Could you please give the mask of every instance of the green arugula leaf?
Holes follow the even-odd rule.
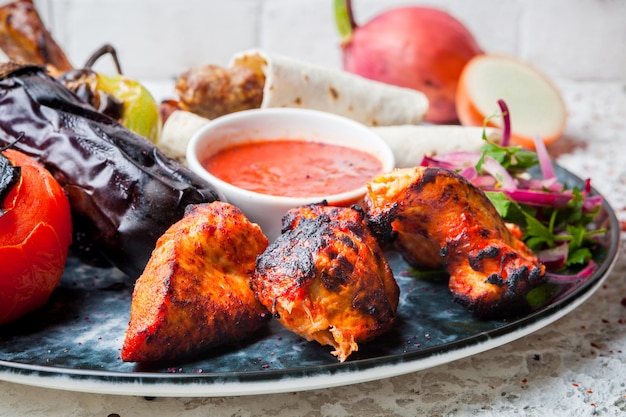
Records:
[[[504,193],[496,191],[486,191],[485,193],[497,210],[501,217],[506,218],[510,207],[512,202]]]
[[[584,241],[586,236],[586,229],[583,225],[567,224],[566,229],[571,237],[569,244],[570,249],[577,249],[583,246]]]
[[[539,286],[528,292],[526,299],[531,308],[535,309],[539,307],[556,295],[558,291],[558,285],[548,283],[543,285]]]
[[[526,221],[525,235],[528,237],[528,241],[533,243],[527,243],[529,247],[537,247],[544,243],[548,247],[555,247],[555,236],[551,228],[526,212],[524,212]]]
[[[496,160],[513,175],[523,172],[540,163],[535,152],[530,151],[518,146],[513,146],[503,147],[495,143],[487,141],[485,134],[483,132],[483,138],[485,141],[481,148],[481,156],[475,168],[480,172],[485,159],[488,156]]]
[[[567,266],[571,266],[573,265],[580,264],[585,265],[592,257],[592,253],[589,249],[585,247],[586,248],[580,248],[574,251],[570,251],[566,263]]]

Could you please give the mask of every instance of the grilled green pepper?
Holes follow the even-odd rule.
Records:
[[[83,68],[68,71],[59,77],[66,86],[98,110],[114,118],[127,128],[149,139],[154,143],[158,142],[161,126],[159,106],[149,91],[140,83],[123,75],[115,48],[109,44],[105,44],[94,53],[85,64]],[[106,54],[110,54],[116,67],[117,75],[105,75],[92,69],[95,62]]]
[[[135,278],[141,274],[158,239],[167,228],[181,218],[187,205],[214,201],[220,198],[212,186],[185,167],[164,155],[148,140],[124,127],[114,119],[97,111],[79,98],[41,67],[5,63],[0,65],[0,145],[12,143],[17,137],[22,136],[14,147],[36,159],[49,170],[67,193],[71,207],[74,231],[73,248],[82,256],[103,259]]]

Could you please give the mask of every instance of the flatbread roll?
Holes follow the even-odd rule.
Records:
[[[348,117],[369,126],[410,125],[421,124],[428,107],[428,100],[423,93],[413,89],[398,87],[367,79],[363,77],[343,71],[319,66],[284,56],[255,49],[238,53],[231,58],[230,66],[247,66],[265,78],[261,108],[276,107],[296,107],[320,110]]]
[[[395,158],[397,168],[407,168],[419,165],[424,157],[458,151],[478,151],[484,143],[482,127],[471,127],[452,125],[403,125],[399,126],[372,127],[374,131],[385,140],[392,150]],[[489,128],[485,130],[488,141],[499,143],[501,139],[501,133],[498,129]]]
[[[162,128],[160,137],[158,142],[158,146],[164,154],[171,158],[175,159],[184,164],[187,158],[185,158],[187,145],[192,136],[201,128],[210,122],[210,120],[187,111],[181,110],[176,110],[168,117]]]
[[[397,168],[413,167],[420,164],[424,156],[430,156],[458,151],[478,151],[484,143],[482,137],[484,128],[452,125],[402,125],[398,126],[371,127],[371,129],[387,142],[393,152]],[[158,145],[165,154],[184,163],[187,145],[193,134],[210,121],[187,111],[176,110],[167,120],[162,129],[161,138]],[[501,139],[501,131],[494,128],[486,128],[487,139],[498,144]]]

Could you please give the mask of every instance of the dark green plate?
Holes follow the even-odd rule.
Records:
[[[607,228],[606,249],[594,255],[599,269],[588,280],[557,286],[554,296],[523,316],[502,320],[480,320],[452,301],[444,281],[417,279],[407,272],[408,266],[397,253],[389,252],[388,258],[401,288],[398,323],[392,331],[364,345],[343,364],[330,354],[331,348],[307,341],[285,330],[275,320],[264,330],[250,337],[245,343],[213,350],[191,362],[164,364],[148,367],[122,362],[120,352],[129,318],[132,284],[119,270],[88,267],[73,258],[69,259],[61,284],[43,309],[0,330],[0,380],[50,388],[101,393],[152,396],[219,396],[273,393],[322,388],[374,380],[421,370],[497,347],[538,330],[570,312],[591,296],[608,275],[617,257],[620,235],[618,220],[609,206],[605,203],[598,221]],[[562,168],[556,167],[560,180],[582,187],[583,181]]]

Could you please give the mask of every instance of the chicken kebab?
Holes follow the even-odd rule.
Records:
[[[318,204],[291,209],[283,219],[283,233],[257,260],[257,264],[251,280],[251,285],[258,299],[284,327],[309,340],[334,347],[333,353],[342,363],[353,352],[358,351],[358,344],[370,340],[391,329],[395,321],[399,297],[399,289],[383,251],[368,228],[364,213],[356,208],[335,207]]]
[[[135,284],[132,300],[129,325],[121,352],[122,360],[133,362],[151,362],[167,360],[178,360],[199,354],[210,348],[235,342],[251,336],[272,317],[256,299],[250,288],[250,276],[254,269],[256,257],[267,247],[268,243],[259,226],[250,222],[238,208],[223,202],[188,206],[183,218],[168,229],[159,240],[146,268]]]
[[[418,267],[436,268],[443,267],[449,274],[449,287],[454,299],[478,316],[487,317],[510,313],[519,308],[528,292],[545,281],[545,267],[521,239],[521,231],[517,226],[505,223],[487,196],[462,176],[446,169],[430,167],[416,167],[395,170],[379,176],[369,183],[364,205],[369,217],[370,224],[381,240],[389,242],[402,254],[409,264]]]

